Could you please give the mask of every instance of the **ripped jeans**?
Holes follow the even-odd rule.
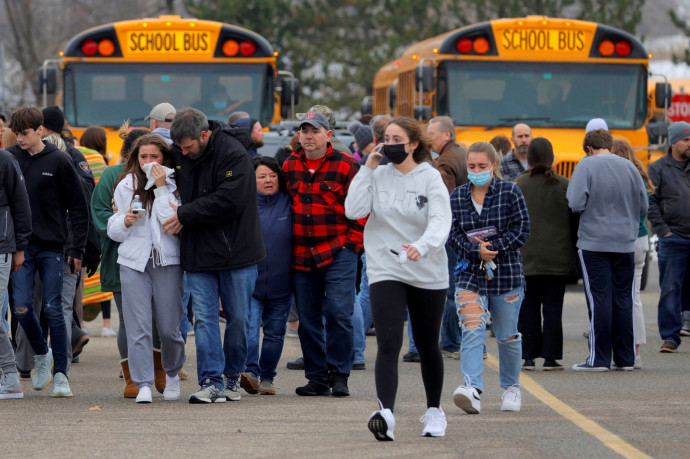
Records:
[[[483,391],[483,347],[486,331],[487,312],[491,312],[493,325],[498,344],[499,362],[499,373],[500,387],[505,388],[515,385],[519,386],[522,352],[522,339],[517,327],[520,307],[524,296],[524,288],[520,287],[503,294],[494,296],[481,296],[474,292],[460,289],[456,289],[455,299],[462,335],[461,360],[461,369],[465,384]]]

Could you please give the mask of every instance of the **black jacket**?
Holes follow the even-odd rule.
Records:
[[[31,234],[31,210],[23,176],[14,157],[5,150],[0,149],[0,255],[24,250],[28,244],[28,239]]]
[[[7,149],[16,159],[24,176],[31,208],[33,232],[28,241],[42,249],[62,253],[68,237],[67,211],[69,211],[74,236],[74,240],[68,254],[74,258],[82,260],[88,230],[89,218],[87,202],[78,176],[68,156],[52,144],[46,144],[44,150],[34,155],[30,154],[16,145]]]
[[[650,178],[656,189],[649,199],[649,211],[648,218],[652,225],[654,231],[660,238],[670,231],[686,238],[690,238],[690,160],[682,162],[675,161],[670,153],[649,165],[648,172]]]
[[[183,226],[181,234],[181,264],[184,270],[194,272],[235,269],[257,264],[265,255],[256,198],[256,182],[254,168],[247,148],[252,142],[245,130],[232,128],[221,122],[209,121],[211,134],[204,152],[196,160],[183,156],[178,146],[172,146],[176,172],[175,178],[182,202],[176,213]]]

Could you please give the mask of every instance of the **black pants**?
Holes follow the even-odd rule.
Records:
[[[442,317],[446,296],[446,289],[438,290],[421,289],[398,281],[383,281],[370,284],[370,296],[372,313],[378,348],[375,369],[376,393],[384,408],[393,410],[398,384],[398,362],[403,340],[404,322],[408,308],[412,329],[413,337],[420,356],[422,377],[426,393],[427,407],[439,407],[443,383],[443,361],[439,345],[439,336]]]
[[[530,359],[540,358],[558,360],[562,359],[563,349],[562,313],[567,276],[538,275],[536,276],[525,276],[526,282],[525,296],[519,314],[518,329],[522,335],[522,359]]]
[[[590,318],[590,332],[589,339],[590,355],[585,363],[597,367],[610,367],[612,353],[614,362],[619,366],[633,366],[635,358],[635,344],[633,331],[634,263],[634,253],[592,252],[594,251],[578,250],[582,264],[584,285]]]

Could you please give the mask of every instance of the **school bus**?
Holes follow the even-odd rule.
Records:
[[[584,153],[582,147],[586,123],[593,118],[604,118],[615,138],[627,138],[645,164],[654,158],[648,147],[648,137],[645,126],[651,115],[650,106],[664,106],[665,92],[647,94],[648,55],[639,40],[626,32],[601,24],[583,21],[535,16],[522,18],[499,19],[463,27],[412,45],[397,60],[385,64],[376,74],[373,83],[373,114],[388,113],[427,120],[433,116],[448,115],[455,121],[457,141],[466,147],[476,141],[488,141],[499,133],[510,138],[512,127],[519,122],[532,126],[533,136],[544,136],[552,142],[556,158],[555,167],[560,174],[569,177]]]
[[[179,16],[161,16],[157,18],[131,20],[107,24],[81,32],[70,40],[56,61],[58,72],[39,71],[39,83],[42,88],[57,87],[57,80],[62,80],[62,93],[59,98],[69,124],[77,138],[88,125],[101,125],[109,131],[108,144],[109,164],[117,162],[121,143],[116,131],[125,120],[130,119],[133,126],[149,126],[144,119],[156,104],[170,101],[176,108],[196,107],[212,119],[227,121],[229,113],[238,110],[246,111],[265,126],[279,122],[290,106],[290,93],[282,101],[277,86],[288,87],[282,93],[295,88],[290,79],[278,81],[276,63],[277,53],[263,36],[243,28],[218,22],[183,18]]]

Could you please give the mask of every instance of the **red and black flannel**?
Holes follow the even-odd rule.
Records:
[[[329,264],[337,251],[344,247],[357,252],[361,250],[363,242],[363,221],[353,221],[346,218],[344,204],[349,186],[357,171],[357,163],[351,156],[333,150],[329,142],[327,151],[318,168],[313,174],[309,172],[304,151],[300,149],[294,152],[285,162],[283,166],[287,182],[288,190],[292,198],[293,224],[293,254],[292,267],[299,270],[308,271]]]

